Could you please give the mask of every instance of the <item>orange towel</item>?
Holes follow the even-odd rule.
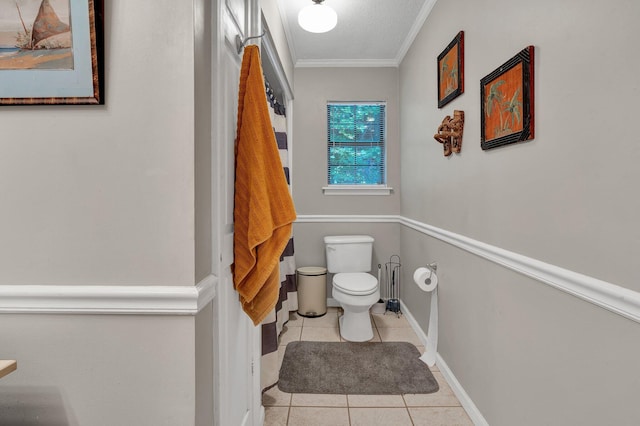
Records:
[[[236,145],[234,225],[234,256],[233,275],[235,288],[238,292],[244,310],[257,326],[271,311],[278,301],[280,283],[279,274],[279,263],[280,257],[291,236],[292,223],[297,218],[280,158],[268,109],[258,47],[253,45],[245,47],[240,77]]]

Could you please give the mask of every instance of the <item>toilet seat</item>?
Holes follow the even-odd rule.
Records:
[[[333,286],[343,293],[351,295],[362,296],[370,295],[376,291],[378,287],[378,282],[376,278],[370,274],[362,272],[358,272],[356,273],[339,273],[334,276],[333,281]]]

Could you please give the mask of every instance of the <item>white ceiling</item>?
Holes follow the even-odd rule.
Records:
[[[339,17],[337,25],[331,32],[320,34],[309,33],[300,28],[297,21],[298,12],[305,6],[313,4],[312,0],[277,0],[293,60],[295,66],[397,66],[400,62],[426,19],[436,0],[325,0],[324,4],[333,8]]]

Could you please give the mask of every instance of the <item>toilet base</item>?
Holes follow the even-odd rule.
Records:
[[[373,331],[369,314],[369,310],[368,309],[362,312],[352,312],[345,310],[343,315],[339,319],[339,328],[341,337],[346,340],[352,342],[365,342],[371,340],[373,337]]]

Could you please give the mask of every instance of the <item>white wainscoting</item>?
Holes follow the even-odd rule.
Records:
[[[209,275],[195,286],[97,286],[81,285],[77,286],[61,285],[0,285],[0,313],[20,313],[43,314],[47,313],[68,314],[128,314],[195,315],[210,302],[214,299],[216,292],[217,276]]]
[[[569,270],[463,236],[449,231],[398,215],[298,215],[297,223],[398,223],[409,228],[447,243],[509,269],[517,272],[634,321],[640,322],[640,293],[617,285]]]
[[[195,286],[77,286],[55,285],[0,285],[0,313],[150,314],[181,315],[195,315],[214,298],[217,277],[210,275]],[[623,287],[487,244],[449,231],[398,215],[299,215],[297,223],[397,223],[476,255],[632,320],[640,323],[640,293]]]

